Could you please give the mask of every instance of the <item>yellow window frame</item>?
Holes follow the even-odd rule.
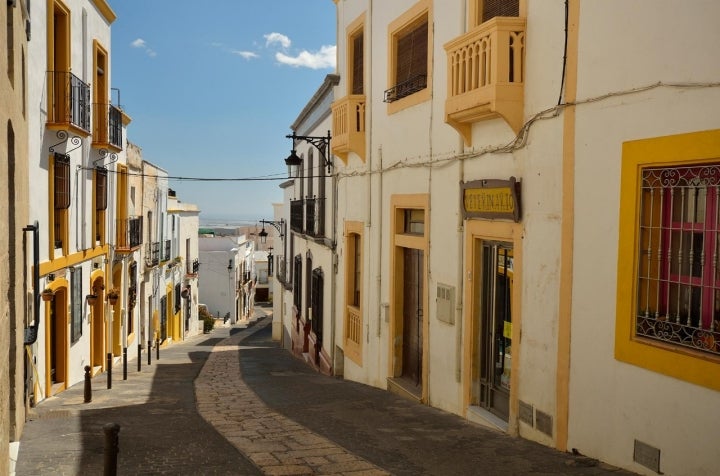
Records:
[[[622,149],[622,165],[618,254],[615,347],[615,359],[687,382],[715,390],[720,390],[720,359],[667,343],[636,337],[634,330],[637,304],[640,202],[641,171],[646,167],[673,166],[716,162],[720,156],[720,129],[625,142]]]

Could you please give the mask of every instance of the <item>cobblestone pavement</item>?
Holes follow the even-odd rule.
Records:
[[[573,474],[584,475],[629,474],[585,457],[577,457],[475,425],[451,414],[405,400],[386,391],[316,373],[271,340],[271,317],[263,317],[269,309],[258,308],[259,323],[247,329],[222,327],[161,350],[161,358],[147,367],[145,355],[141,372],[137,372],[137,361],[128,363],[128,380],[122,381],[122,367],[114,366],[113,389],[107,391],[104,373],[93,379],[93,402],[84,404],[82,383],[36,406],[20,442],[17,475],[76,474],[102,474],[103,465],[103,424],[114,421],[121,425],[117,474],[237,474],[304,475],[321,474],[354,475],[530,475]]]
[[[115,422],[121,426],[119,434],[118,475],[154,474],[159,475],[192,475],[203,474],[226,475],[246,475],[263,474],[251,462],[199,415],[196,409],[193,383],[216,343],[230,333],[230,328],[218,328],[210,334],[191,337],[185,341],[160,350],[160,360],[156,360],[156,352],[152,353],[152,364],[148,366],[145,352],[138,372],[136,359],[129,361],[127,380],[123,380],[122,364],[113,366],[112,389],[108,390],[105,372],[92,379],[92,402],[84,403],[84,386],[81,382],[54,397],[47,398],[32,410],[21,439],[16,470],[16,475],[102,475],[104,466],[104,424]]]

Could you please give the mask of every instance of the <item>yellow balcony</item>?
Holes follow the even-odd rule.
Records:
[[[359,308],[349,305],[346,306],[345,327],[345,347],[344,351],[346,356],[358,364],[362,366],[362,317]]]
[[[444,45],[448,60],[448,95],[445,106],[445,121],[457,130],[463,137],[467,146],[471,145],[471,128],[473,123],[491,118],[502,117],[516,133],[523,125],[524,93],[524,49],[526,19],[514,17],[495,17]]]
[[[349,95],[334,102],[332,106],[333,122],[333,135],[331,143],[332,153],[340,157],[346,162],[349,152],[355,152],[365,162],[365,95]]]

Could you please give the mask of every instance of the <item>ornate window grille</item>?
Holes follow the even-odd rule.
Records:
[[[637,300],[638,306],[635,329],[635,335],[715,355],[720,354],[720,164],[703,165],[680,167],[646,168],[642,173],[639,237]]]

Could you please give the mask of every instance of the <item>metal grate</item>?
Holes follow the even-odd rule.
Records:
[[[666,342],[720,356],[720,164],[681,167],[648,168],[642,171],[642,180],[639,229],[637,314],[635,330],[636,335]]]

